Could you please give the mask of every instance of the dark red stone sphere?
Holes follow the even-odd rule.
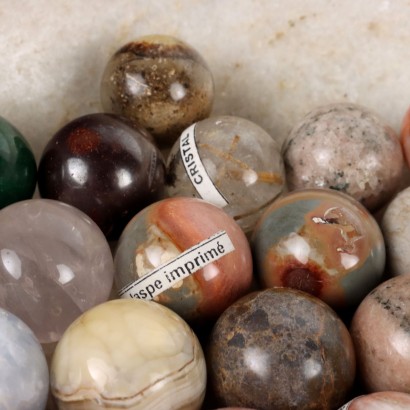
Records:
[[[45,148],[40,161],[38,175],[38,186],[42,197],[61,201],[75,206],[91,217],[109,239],[116,239],[130,219],[144,207],[161,198],[163,191],[165,168],[161,153],[151,141],[146,130],[137,128],[124,119],[116,115],[99,113],[80,117],[67,124],[54,135]]]
[[[291,410],[336,409],[344,403],[355,378],[355,356],[350,335],[344,324],[329,306],[315,297],[297,290],[284,288],[272,288],[267,290],[249,294],[233,304],[220,316],[212,332],[208,354],[210,385],[220,405],[263,409],[287,409]]]

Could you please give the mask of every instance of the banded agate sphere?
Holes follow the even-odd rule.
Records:
[[[154,302],[129,300],[114,300],[101,304],[86,312],[67,329],[57,346],[52,360],[50,374],[52,392],[57,401],[60,410],[93,409],[171,410],[188,409],[199,410],[204,399],[206,382],[206,368],[202,349],[194,333],[180,317],[169,309]]]

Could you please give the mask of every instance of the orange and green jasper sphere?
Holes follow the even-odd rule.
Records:
[[[37,169],[35,159],[32,151],[28,143],[21,133],[10,123],[5,119],[0,116],[0,209],[15,202],[31,198],[33,196],[37,179]]]
[[[355,307],[381,280],[385,264],[385,250],[384,241],[379,226],[367,210],[358,202],[349,196],[333,190],[321,189],[293,191],[274,202],[266,211],[258,223],[252,238],[255,266],[264,287],[281,286],[294,288],[308,292],[320,298],[334,308]]]
[[[101,100],[104,110],[122,115],[146,128],[155,138],[158,144],[162,146],[171,146],[185,128],[197,121],[207,117],[211,111],[214,94],[214,85],[212,75],[205,61],[199,53],[189,45],[174,37],[163,35],[152,35],[139,38],[118,49],[108,62],[104,72],[101,84]]]
[[[129,223],[120,237],[114,258],[116,271],[115,280],[118,291],[142,278],[152,277],[152,272],[165,264],[161,285],[161,291],[152,299],[172,309],[187,321],[194,322],[217,318],[229,305],[249,291],[252,279],[252,259],[248,240],[239,226],[232,218],[219,208],[200,199],[181,197],[164,199],[149,206],[135,216]],[[214,249],[205,249],[198,245],[222,231],[232,241],[233,251],[220,253],[225,247],[221,239],[217,239]],[[153,288],[136,289],[129,297],[147,299],[147,295]],[[210,260],[203,267],[182,279],[183,275],[196,264]],[[181,262],[183,252],[190,252],[189,261]],[[176,279],[170,288],[164,289],[171,279]],[[169,266],[172,261],[179,265]]]

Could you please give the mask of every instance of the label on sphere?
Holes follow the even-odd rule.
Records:
[[[192,184],[201,198],[219,207],[225,207],[229,203],[219,191],[209,176],[203,164],[199,155],[195,139],[195,128],[196,124],[193,124],[182,133],[180,140],[180,148],[181,158],[185,168],[186,172],[189,177]]]
[[[219,232],[190,248],[185,251],[173,259],[161,265],[120,290],[118,295],[122,298],[133,298],[151,300],[180,281],[208,265],[235,250],[234,246],[225,230]]]

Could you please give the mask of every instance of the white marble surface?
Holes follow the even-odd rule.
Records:
[[[127,42],[141,35],[160,33],[177,36],[195,47],[207,61],[215,77],[216,89],[214,113],[239,115],[254,121],[280,140],[285,137],[295,122],[305,113],[318,105],[338,101],[358,102],[375,110],[397,130],[410,100],[410,55],[408,21],[410,2],[406,0],[344,0],[318,0],[312,1],[288,0],[90,0],[86,2],[79,0],[17,0],[11,3],[0,0],[0,24],[2,33],[0,75],[0,114],[16,125],[30,142],[38,159],[47,141],[63,124],[80,115],[101,110],[99,99],[99,84],[104,65],[114,51]]]

